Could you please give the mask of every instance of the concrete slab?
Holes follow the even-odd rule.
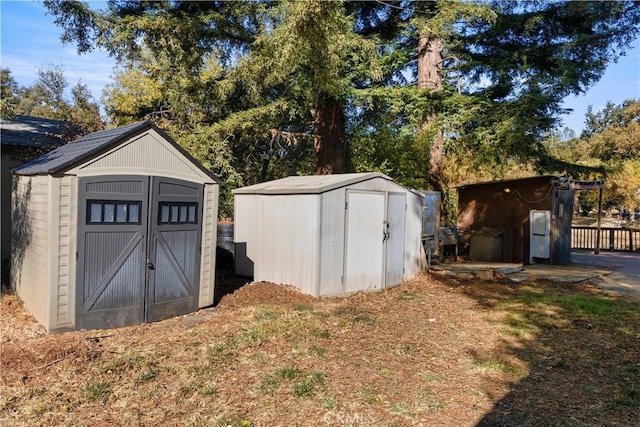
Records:
[[[451,262],[453,263],[437,264],[432,265],[430,270],[437,273],[465,279],[477,278],[487,280],[491,279],[499,274],[506,275],[522,271],[523,265],[515,263],[500,263],[478,262]]]
[[[489,280],[500,274],[506,276],[515,283],[534,279],[547,280],[563,283],[579,284],[585,282],[591,282],[605,291],[610,293],[633,296],[640,298],[640,253],[602,252],[598,255],[585,252],[572,252],[572,264],[565,266],[548,265],[540,264],[523,266],[522,264],[459,261],[450,263],[431,265],[431,271],[439,274],[466,279],[475,278]]]
[[[512,280],[518,282],[534,279],[555,281],[561,283],[569,283],[576,284],[596,279],[600,277],[604,274],[610,274],[611,271],[592,269],[586,269],[582,267],[547,265],[526,265],[523,269],[521,273],[514,274],[507,276]]]

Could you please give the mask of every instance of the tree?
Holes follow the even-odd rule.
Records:
[[[10,68],[2,68],[0,71],[0,118],[10,118],[14,116],[16,107],[18,102],[18,98],[17,94],[19,89],[18,84],[11,74]]]
[[[601,112],[593,113],[591,105],[588,109],[585,122],[587,126],[581,136],[589,141],[589,150],[592,157],[609,162],[621,162],[640,158],[640,100],[629,99],[617,106],[609,101]]]
[[[416,87],[416,92],[409,96],[404,90],[392,102],[400,98],[407,100],[405,122],[409,126],[415,126],[417,138],[428,140],[416,146],[430,146],[429,167],[430,184],[436,189],[445,187],[446,177],[439,171],[456,169],[446,164],[453,159],[464,161],[468,168],[494,169],[498,178],[504,164],[510,162],[522,163],[533,162],[538,171],[567,166],[552,161],[542,142],[544,135],[555,126],[562,112],[561,103],[565,95],[581,93],[600,78],[608,63],[623,53],[640,29],[640,4],[629,2],[477,2],[443,1],[435,3],[402,1],[384,3],[387,7],[402,10],[400,14],[387,13],[389,20],[400,23],[388,51],[392,58],[408,58],[407,52],[414,49],[417,53],[413,62],[390,61],[398,67],[393,75],[401,74],[408,81],[402,86]]]
[[[583,92],[601,76],[608,62],[621,55],[640,30],[640,4],[629,2],[528,2],[506,1],[482,2],[455,1],[301,2],[278,1],[236,2],[110,2],[107,10],[93,11],[85,3],[50,0],[45,3],[64,30],[63,40],[75,42],[81,53],[96,47],[107,49],[129,73],[140,72],[160,89],[142,94],[147,99],[134,114],[156,114],[184,133],[197,129],[230,145],[234,166],[244,178],[252,174],[262,179],[278,169],[271,166],[295,151],[293,141],[306,142],[312,134],[316,172],[329,172],[362,167],[355,162],[364,159],[350,148],[362,149],[367,140],[381,152],[374,155],[376,166],[395,165],[396,174],[419,183],[421,173],[433,188],[447,190],[447,171],[455,171],[456,162],[463,162],[466,169],[480,168],[498,175],[508,169],[504,164],[533,163],[537,170],[564,166],[553,162],[542,141],[562,115],[561,101],[566,95]],[[423,171],[418,175],[415,161],[380,160],[391,128],[403,140],[397,146],[411,151],[406,157],[424,160]],[[209,153],[204,139],[197,151]]]
[[[607,207],[624,205],[628,208],[640,208],[640,100],[630,99],[617,106],[610,102],[600,111],[595,113],[589,106],[585,121],[587,126],[582,135],[583,142],[582,151],[588,153],[589,157],[601,162],[605,168],[605,177],[607,184],[603,197]]]
[[[68,82],[65,77],[63,67],[51,64],[46,64],[39,69],[36,82],[32,86],[17,88],[16,93],[17,103],[13,111],[18,114],[67,121],[74,123],[83,129],[83,133],[102,129],[105,125],[100,116],[99,107],[86,85],[79,81],[71,90],[71,100],[67,99],[66,91],[68,87]]]
[[[374,42],[354,33],[354,20],[347,15],[343,3],[339,1],[330,2],[316,1],[300,2],[282,1],[278,9],[278,25],[272,30],[266,29],[254,45],[248,61],[256,65],[257,74],[267,73],[267,84],[277,87],[291,81],[281,95],[288,103],[302,107],[301,112],[312,110],[312,128],[315,153],[315,174],[342,173],[346,171],[345,153],[346,149],[346,122],[345,107],[355,80],[368,79],[376,80],[382,77],[376,62],[377,56]],[[300,103],[300,94],[306,102]]]

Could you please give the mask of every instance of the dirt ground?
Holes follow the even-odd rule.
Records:
[[[588,284],[575,287],[540,282],[514,285],[503,281],[462,281],[424,275],[385,292],[356,294],[348,297],[315,299],[290,288],[267,283],[248,284],[221,298],[219,306],[181,317],[132,327],[48,335],[25,313],[15,296],[3,296],[0,308],[1,354],[0,425],[59,425],[322,426],[609,425],[628,426],[640,423],[640,301],[604,295]]]

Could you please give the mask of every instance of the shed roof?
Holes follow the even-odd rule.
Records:
[[[319,194],[339,188],[365,181],[377,178],[381,178],[390,181],[394,181],[389,177],[383,173],[375,172],[368,172],[366,173],[354,173],[325,175],[303,176],[293,176],[240,188],[233,191],[234,194],[270,194],[274,195],[291,194]]]
[[[76,125],[65,121],[20,115],[18,115],[10,119],[2,119],[0,122],[0,141],[2,146],[22,148],[39,148],[56,147],[60,145],[64,142],[65,135],[78,129]]]
[[[14,174],[24,175],[53,174],[66,171],[87,161],[129,140],[134,137],[147,131],[153,129],[211,178],[218,181],[211,171],[205,168],[181,147],[170,137],[150,121],[143,121],[136,123],[116,128],[99,131],[86,135],[77,140],[62,146],[13,170]]]

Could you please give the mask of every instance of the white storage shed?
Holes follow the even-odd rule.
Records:
[[[48,331],[116,327],[158,320],[190,312],[213,303],[214,293],[216,232],[218,201],[218,180],[174,141],[149,121],[92,133],[48,153],[15,169],[12,217],[12,285],[27,308]]]
[[[304,293],[316,296],[340,296],[355,292],[389,288],[413,277],[420,271],[424,253],[421,242],[423,196],[398,184],[382,173],[355,173],[317,176],[294,176],[234,190],[234,215],[235,265],[237,274],[253,276],[255,281],[266,281],[294,286]]]

